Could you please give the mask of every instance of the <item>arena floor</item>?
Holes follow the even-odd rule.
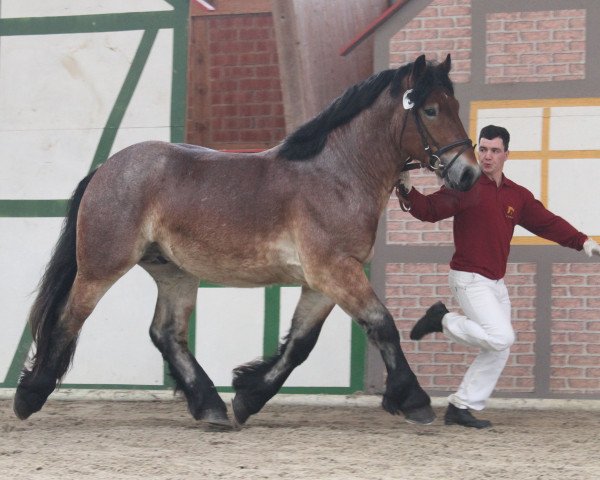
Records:
[[[410,425],[376,407],[286,404],[274,402],[250,420],[241,431],[217,432],[208,430],[190,417],[183,401],[121,401],[55,400],[51,398],[42,411],[23,422],[13,416],[11,399],[0,399],[0,478],[5,479],[194,479],[412,479],[479,480],[483,479],[590,480],[600,478],[600,411],[561,409],[488,409],[482,417],[492,420],[494,427],[485,431],[443,426],[443,407],[435,407],[440,418],[430,426]]]

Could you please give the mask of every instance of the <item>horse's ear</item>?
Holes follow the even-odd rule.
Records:
[[[426,69],[426,61],[425,56],[426,55],[422,54],[414,61],[411,74],[411,84],[414,86],[420,79],[423,75]]]
[[[443,72],[447,75],[448,75],[451,69],[451,57],[450,53],[448,53],[446,58],[442,64],[440,64],[440,67]]]

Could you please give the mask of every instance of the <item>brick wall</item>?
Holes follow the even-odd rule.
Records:
[[[471,46],[471,0],[435,0],[392,38],[390,44],[390,66],[394,68],[413,61],[416,57],[425,52],[429,60],[443,61],[447,53],[452,53],[452,65],[451,79],[456,82],[468,82],[470,78]]]
[[[585,37],[585,10],[559,10],[549,11],[497,13],[488,15],[486,21],[486,83],[504,83],[573,80],[585,78],[585,52],[586,48]]]
[[[270,13],[231,15],[208,17],[195,17],[192,24],[191,39],[193,47],[190,53],[190,67],[187,129],[189,142],[219,149],[254,148],[268,148],[280,142],[285,137],[285,123],[273,19]]]
[[[453,244],[452,229],[452,219],[434,223],[427,223],[417,220],[408,213],[401,210],[396,196],[392,195],[386,211],[387,224],[386,241],[389,244],[447,245]],[[435,174],[426,170],[414,170],[410,172],[412,184],[421,192],[425,194],[432,193],[440,188],[440,182]]]
[[[585,29],[586,13],[583,9],[568,10],[497,13],[489,14],[486,19],[486,83],[504,83],[585,79],[586,33]],[[452,81],[459,83],[469,82],[471,65],[471,0],[435,0],[392,38],[390,44],[390,67],[396,67],[412,61],[423,52],[431,59],[441,61],[449,51],[453,59]]]
[[[552,310],[551,391],[559,393],[600,393],[600,270],[597,264],[555,264],[553,268]]]

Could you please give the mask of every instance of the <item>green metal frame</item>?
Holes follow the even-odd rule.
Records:
[[[143,35],[125,79],[106,122],[89,169],[90,172],[104,162],[109,154],[126,111],[132,98],[155,40],[160,29],[174,29],[170,137],[172,142],[183,142],[185,138],[185,120],[186,108],[189,0],[165,0],[174,7],[172,11],[86,15],[78,16],[0,19],[0,36],[19,36],[142,30]],[[358,325],[353,321],[351,335],[351,377],[348,387],[284,387],[281,392],[294,393],[319,393],[346,394],[363,390],[366,348],[366,337]],[[69,199],[47,200],[0,200],[0,217],[64,217]],[[279,341],[280,303],[280,287],[272,286],[264,289],[265,301],[263,347],[263,354],[268,357],[277,351]],[[26,359],[32,343],[31,332],[25,326],[14,356],[4,381],[0,382],[0,388],[12,388],[16,387],[23,364]],[[63,388],[109,389],[129,389],[152,390],[173,388],[173,382],[165,367],[162,385],[96,384],[63,384]],[[196,316],[191,314],[189,330],[189,344],[193,350],[196,334]],[[230,392],[232,387],[219,387],[220,391]],[[210,288],[216,286],[200,284],[198,288]]]

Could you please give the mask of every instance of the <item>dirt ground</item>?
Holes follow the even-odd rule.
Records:
[[[435,408],[439,419],[430,426],[410,425],[376,407],[269,404],[240,431],[210,431],[192,419],[182,401],[60,401],[51,398],[42,411],[23,422],[13,415],[11,400],[0,400],[0,479],[211,479],[215,478],[238,479],[428,479],[595,480],[600,478],[600,412],[576,410],[486,410],[482,416],[491,420],[495,427],[482,431],[442,425],[443,408]]]

